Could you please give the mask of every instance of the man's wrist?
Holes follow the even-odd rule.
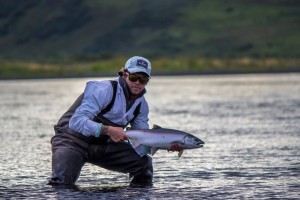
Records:
[[[103,135],[107,135],[108,131],[108,127],[110,126],[103,125],[101,129],[101,134]]]

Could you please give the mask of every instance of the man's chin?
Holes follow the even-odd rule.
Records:
[[[138,89],[132,89],[131,92],[132,95],[138,95],[142,92]]]
[[[132,94],[135,95],[139,95],[141,93],[138,91],[133,91]]]

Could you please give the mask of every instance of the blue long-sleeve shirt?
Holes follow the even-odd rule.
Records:
[[[110,82],[106,80],[104,81],[93,81],[87,82],[84,92],[84,97],[80,106],[76,110],[72,116],[69,122],[69,128],[86,136],[97,136],[99,133],[99,129],[102,124],[97,122],[93,121],[94,117],[98,115],[110,102],[112,100],[113,92],[113,88]],[[126,111],[126,98],[124,94],[123,89],[118,82],[116,95],[114,104],[110,111],[103,115],[107,119],[117,124],[124,126],[130,122],[131,128],[134,129],[148,129],[149,127],[148,123],[149,119],[148,117],[149,109],[148,104],[146,100],[143,95],[137,99],[128,111]],[[134,117],[134,113],[135,109],[140,102],[141,102],[140,112],[134,120],[135,121],[131,121]]]

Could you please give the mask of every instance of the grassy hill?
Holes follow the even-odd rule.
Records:
[[[190,0],[186,1],[178,0],[166,1],[128,0],[124,1],[108,0],[64,0],[60,1],[52,0],[29,0],[23,1],[12,0],[8,1],[0,1],[0,60],[2,60],[2,66],[11,66],[12,62],[19,65],[23,62],[55,64],[79,62],[106,62],[105,59],[116,60],[133,55],[143,55],[158,62],[160,58],[171,61],[175,58],[181,58],[181,62],[192,59],[197,63],[204,59],[209,63],[216,59],[222,59],[222,63],[228,63],[228,59],[241,59],[245,58],[258,59],[275,59],[279,63],[278,59],[286,59],[290,62],[298,65],[300,56],[300,1],[294,0],[225,0],[221,1],[199,0]]]

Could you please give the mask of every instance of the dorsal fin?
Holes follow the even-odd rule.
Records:
[[[160,129],[161,127],[159,125],[153,124],[153,128],[151,129]]]

